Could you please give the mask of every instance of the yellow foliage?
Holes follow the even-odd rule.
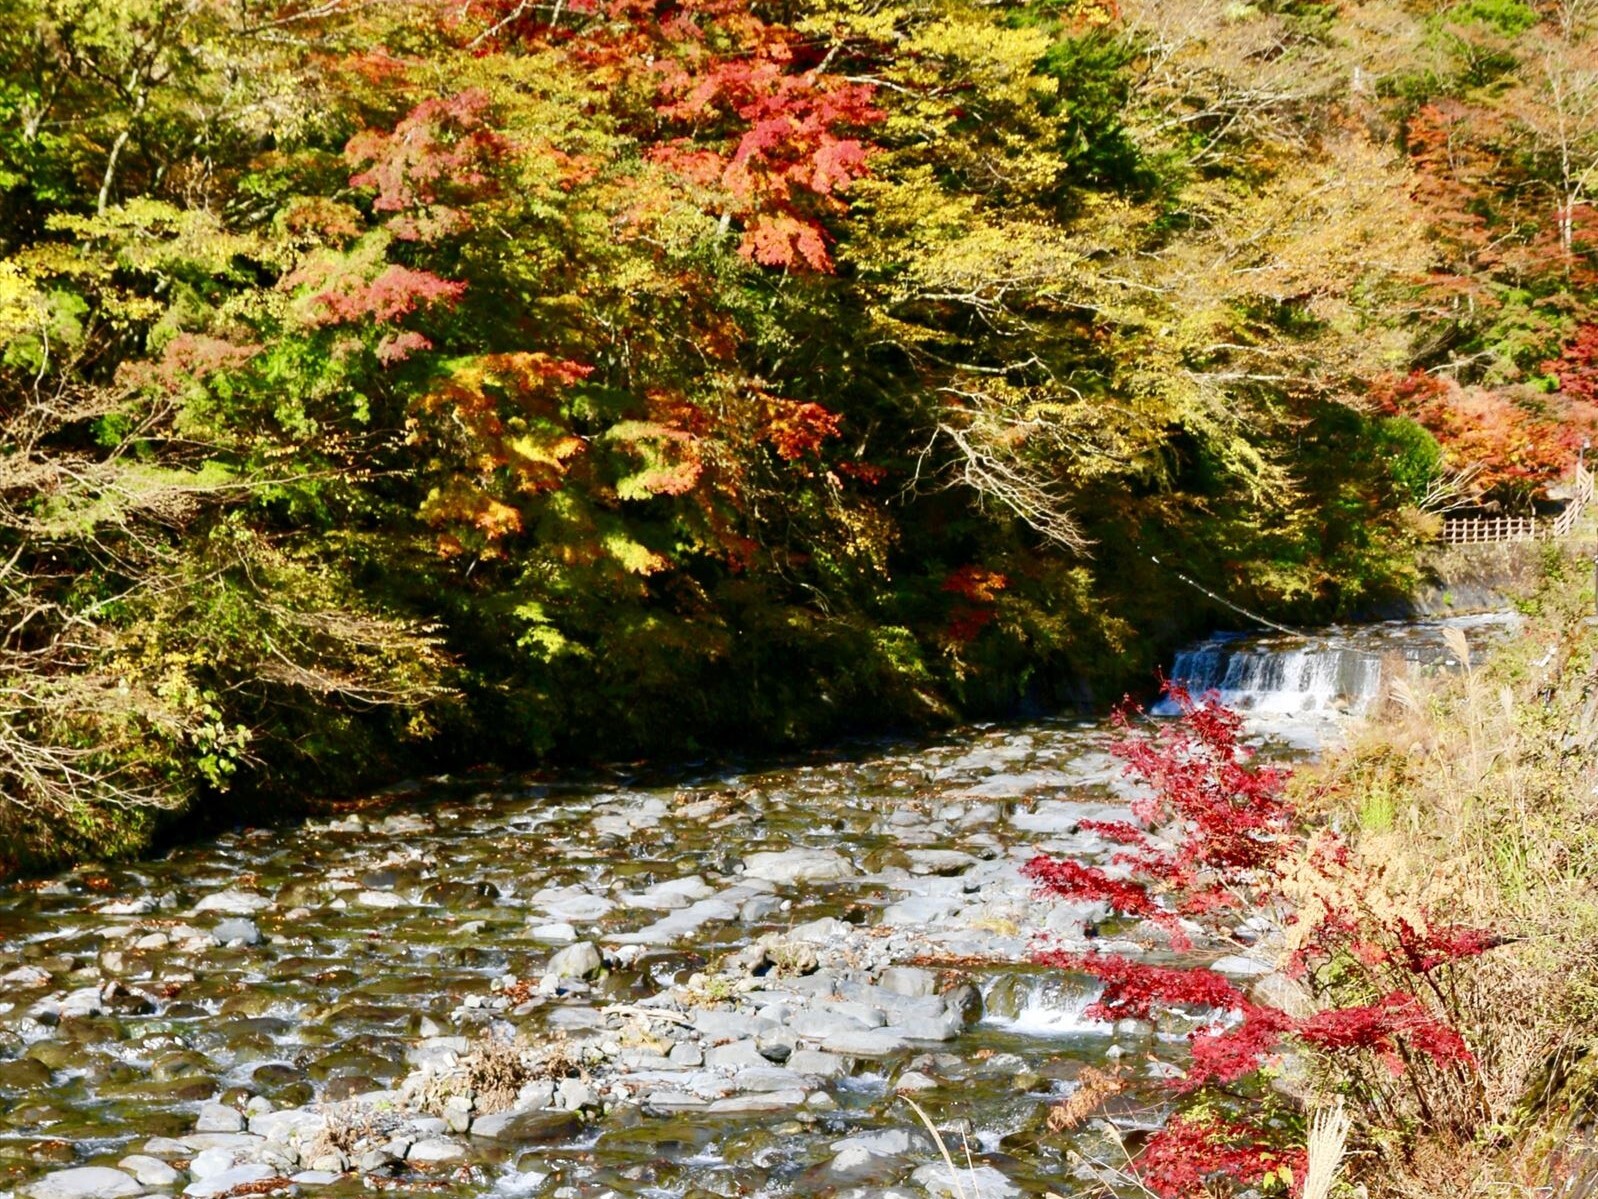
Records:
[[[10,260],[0,260],[0,339],[7,339],[35,328],[46,318],[46,302],[17,263]]]

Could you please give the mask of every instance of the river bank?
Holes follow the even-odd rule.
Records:
[[[337,814],[372,802],[372,778],[391,781],[394,792],[414,794],[426,785],[415,776],[443,770],[457,776],[490,779],[502,771],[554,774],[604,773],[603,756],[572,746],[540,755],[463,729],[393,760],[373,764],[364,787],[352,790],[348,779],[327,792],[281,788],[264,793],[246,785],[163,819],[152,833],[153,851],[164,852],[247,824],[290,824]],[[1185,584],[1167,578],[1172,591],[1164,600],[1171,614],[1154,623],[1115,669],[1098,662],[1094,677],[1070,672],[1038,680],[1030,690],[1002,702],[995,696],[974,705],[984,719],[1014,724],[1055,714],[1092,721],[1128,696],[1145,705],[1158,701],[1158,666],[1184,670],[1177,657],[1214,646],[1215,638],[1203,636],[1206,610],[1210,629],[1253,624],[1243,615],[1213,604]],[[1418,554],[1414,586],[1406,595],[1360,609],[1343,625],[1328,626],[1322,645],[1334,643],[1341,629],[1401,629],[1413,621],[1455,620],[1507,611],[1514,597],[1532,589],[1541,568],[1541,546],[1527,542],[1463,547],[1434,547]],[[657,748],[648,768],[662,786],[693,775],[692,758],[732,759],[735,748],[753,769],[805,760],[817,753],[848,752],[854,744],[917,744],[963,727],[957,713],[946,704],[869,703],[869,717],[820,727],[794,745],[773,744],[746,736],[701,746],[686,737],[672,750]],[[1314,702],[1332,702],[1374,682],[1351,677],[1318,683],[1324,692]],[[1180,612],[1171,596],[1202,601],[1202,608]],[[65,864],[46,858],[30,864],[35,875]],[[1226,678],[1202,673],[1197,687],[1224,686]],[[1345,673],[1358,654],[1337,660]],[[1252,704],[1248,695],[1235,695],[1228,702]],[[1376,664],[1380,651],[1362,660]]]

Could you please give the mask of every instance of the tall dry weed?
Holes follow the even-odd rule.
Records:
[[[1339,1176],[1352,1123],[1340,1097],[1336,1102],[1317,1111],[1311,1121],[1307,1143],[1307,1167],[1301,1199],[1328,1199]]]

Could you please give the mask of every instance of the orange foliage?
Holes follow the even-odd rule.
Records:
[[[542,353],[487,354],[461,365],[416,404],[410,431],[411,443],[439,450],[442,457],[457,465],[429,495],[421,511],[430,524],[446,527],[448,540],[440,542],[441,552],[458,552],[460,532],[471,531],[473,543],[490,557],[501,553],[496,544],[523,530],[521,515],[495,493],[533,495],[559,488],[573,459],[585,452],[586,441],[570,433],[560,418],[559,391],[586,378],[591,368]]]
[[[993,606],[1001,592],[1009,587],[1010,581],[1007,575],[970,563],[953,571],[944,580],[941,590],[961,597],[949,617],[944,636],[955,643],[969,643],[994,620]]]
[[[824,441],[838,435],[841,417],[817,403],[774,399],[769,402],[769,412],[764,435],[784,460],[793,461],[818,452]]]
[[[1524,391],[1515,394],[1479,387],[1463,387],[1453,380],[1417,371],[1407,376],[1387,376],[1372,383],[1371,395],[1385,412],[1411,417],[1432,433],[1456,466],[1476,466],[1475,486],[1485,495],[1525,495],[1569,469],[1579,437],[1579,422],[1568,419],[1570,413],[1557,411],[1548,399]]]
[[[994,603],[998,595],[1009,586],[1009,578],[1004,574],[973,564],[960,567],[947,576],[942,586],[943,591],[954,593],[973,603]]]

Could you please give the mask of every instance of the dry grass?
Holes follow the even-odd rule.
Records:
[[[1301,803],[1353,832],[1359,855],[1381,875],[1385,889],[1452,922],[1490,930],[1505,942],[1455,973],[1445,1001],[1478,1060],[1478,1077],[1422,1079],[1444,1112],[1424,1123],[1378,1078],[1331,1079],[1358,1107],[1378,1092],[1393,1106],[1356,1132],[1352,1170],[1373,1196],[1530,1198],[1598,1192],[1598,1173],[1590,1151],[1573,1167],[1562,1150],[1581,1137],[1594,1109],[1581,1063],[1598,1049],[1598,629],[1584,620],[1593,610],[1591,564],[1554,551],[1545,562],[1545,580],[1527,603],[1524,629],[1497,647],[1454,633],[1449,646],[1462,667],[1450,675],[1426,678],[1390,669],[1384,702],[1342,751],[1299,779]]]
[[[441,1115],[450,1100],[462,1097],[470,1100],[473,1113],[480,1115],[509,1110],[516,1105],[520,1092],[528,1083],[587,1076],[582,1056],[562,1034],[534,1047],[520,1039],[489,1032],[482,1035],[451,1069],[423,1074],[408,1085],[411,1104],[432,1114]]]
[[[520,1089],[532,1078],[522,1047],[510,1038],[490,1035],[479,1039],[469,1054],[461,1062],[467,1087],[477,1113],[484,1114],[507,1110],[514,1106]]]
[[[386,1137],[400,1123],[392,1114],[380,1113],[365,1105],[352,1102],[325,1104],[322,1108],[323,1124],[317,1135],[302,1149],[302,1158],[307,1164],[336,1151],[351,1160],[361,1148]]]
[[[1078,1089],[1066,1100],[1050,1107],[1045,1125],[1051,1132],[1060,1133],[1078,1126],[1107,1099],[1126,1090],[1127,1082],[1118,1070],[1103,1070],[1085,1066],[1078,1075]]]

